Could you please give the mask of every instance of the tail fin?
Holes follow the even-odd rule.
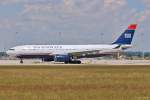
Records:
[[[138,24],[132,24],[128,27],[127,31],[126,29],[124,33],[122,33],[122,35],[113,43],[111,44],[125,44],[130,45],[132,41],[134,35],[137,25]]]

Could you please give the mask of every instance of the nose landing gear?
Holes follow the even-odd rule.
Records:
[[[23,64],[23,59],[20,59],[20,64]]]

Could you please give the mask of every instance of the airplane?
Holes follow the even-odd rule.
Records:
[[[80,55],[90,52],[95,52],[100,55],[111,54],[120,52],[132,47],[131,43],[137,26],[137,24],[130,24],[127,29],[121,35],[116,41],[110,44],[85,45],[24,45],[18,46],[11,48],[7,51],[5,52],[10,56],[12,56],[20,59],[20,63],[23,63],[23,59],[39,58],[43,60],[41,61],[48,61],[63,62],[66,64],[70,63],[81,64],[81,61],[77,59],[73,59],[75,53],[82,54]]]

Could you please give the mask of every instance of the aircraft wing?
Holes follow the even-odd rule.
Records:
[[[105,50],[92,50],[80,52],[78,52],[68,53],[74,56],[80,56],[93,55],[108,55],[118,52],[122,51],[119,49],[110,49],[112,50],[108,49],[103,49]]]

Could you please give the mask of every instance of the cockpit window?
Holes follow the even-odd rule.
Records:
[[[14,51],[16,49],[10,49],[8,50]]]

